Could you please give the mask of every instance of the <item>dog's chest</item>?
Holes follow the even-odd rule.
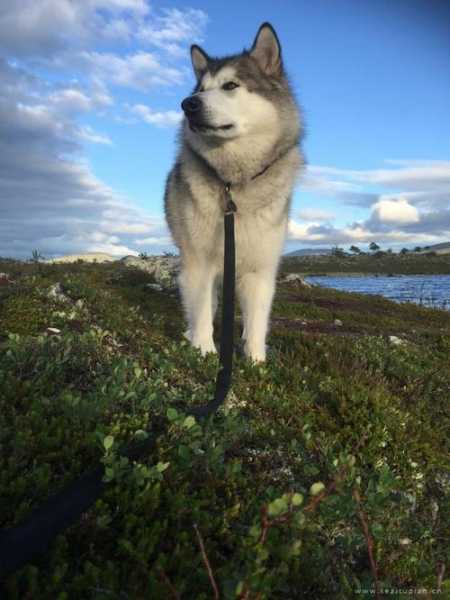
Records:
[[[237,209],[235,216],[235,233],[238,270],[249,268],[256,268],[260,262],[266,264],[271,261],[271,257],[279,251],[283,242],[286,228],[288,207],[287,199],[278,193],[264,194],[262,190],[255,189],[243,191],[232,190],[231,194]],[[198,202],[191,221],[194,230],[195,246],[220,264],[223,258],[224,215],[226,203],[226,195],[222,188],[207,191],[203,187],[202,194],[197,196]]]

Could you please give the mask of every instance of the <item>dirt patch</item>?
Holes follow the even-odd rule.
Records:
[[[273,317],[271,321],[273,325],[283,328],[300,331],[307,334],[326,334],[336,336],[360,336],[364,335],[364,332],[355,328],[347,328],[342,325],[338,325],[332,322],[313,320],[308,320],[284,317]]]
[[[322,308],[330,311],[343,310],[349,310],[354,311],[359,309],[362,310],[367,310],[367,302],[365,299],[353,298],[344,298],[340,299],[334,298],[319,298],[316,296],[312,297],[306,293],[299,291],[296,293],[283,293],[280,299],[285,301],[306,304],[311,304],[319,308]],[[387,308],[388,307],[377,305],[374,301],[373,295],[369,298],[372,302],[370,308],[370,312],[372,313],[376,312],[386,314]],[[379,300],[383,300],[380,296]]]

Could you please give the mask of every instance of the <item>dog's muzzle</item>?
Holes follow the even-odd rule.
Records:
[[[199,115],[201,111],[202,107],[202,103],[201,99],[197,96],[191,96],[186,98],[182,101],[181,106],[186,116],[189,118]]]

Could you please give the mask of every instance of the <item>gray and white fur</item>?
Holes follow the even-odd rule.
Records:
[[[213,320],[217,304],[217,290],[223,270],[223,221],[225,205],[224,183],[230,183],[232,196],[237,208],[235,217],[236,253],[236,287],[243,317],[244,353],[256,363],[266,359],[266,337],[278,266],[287,230],[292,189],[304,161],[299,146],[302,135],[302,124],[299,110],[283,68],[280,43],[272,26],[266,22],[260,28],[250,51],[223,58],[211,58],[198,45],[191,46],[191,57],[197,83],[192,95],[181,102],[185,115],[181,128],[179,153],[175,164],[167,179],[165,198],[166,219],[173,238],[180,251],[181,265],[179,284],[188,325],[186,336],[203,354],[216,351],[213,339]]]

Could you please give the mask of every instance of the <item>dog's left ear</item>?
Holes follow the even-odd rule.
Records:
[[[275,31],[271,25],[266,22],[260,26],[249,54],[257,61],[260,67],[267,75],[280,76],[282,71],[281,47]]]

